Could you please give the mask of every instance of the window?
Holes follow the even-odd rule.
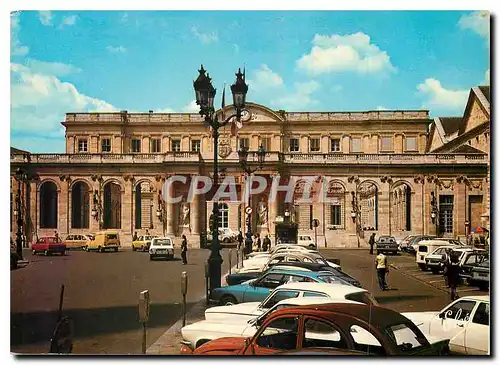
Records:
[[[227,228],[229,227],[228,220],[228,214],[229,212],[228,205],[224,203],[220,204],[219,205],[219,228]]]
[[[303,295],[303,297],[324,297],[328,298],[329,296],[325,294],[317,292],[304,292]]]
[[[330,151],[333,152],[340,152],[340,139],[331,138],[330,141]]]
[[[310,141],[310,152],[320,152],[320,139],[318,138],[311,138]]]
[[[341,225],[341,206],[339,205],[331,205],[330,208],[330,224],[333,225]]]
[[[426,252],[428,251],[428,247],[423,245],[419,245],[418,248],[418,252]]]
[[[325,274],[326,275],[320,275],[318,276],[321,281],[327,283],[341,283],[338,278],[333,275],[329,275]]]
[[[452,319],[462,321],[469,321],[471,312],[476,305],[476,301],[466,300],[460,300],[451,306],[447,309],[443,311],[441,315],[446,319]]]
[[[281,283],[284,284],[299,282],[315,282],[315,280],[309,277],[303,276],[293,275],[289,274],[291,275],[284,275],[282,280]]]
[[[263,137],[260,139],[260,143],[259,146],[262,145],[264,147],[265,151],[271,151],[271,138],[267,137]]]
[[[247,138],[239,138],[238,141],[238,149],[247,148],[248,150],[249,146],[249,139]]]
[[[293,290],[280,290],[276,292],[266,301],[265,302],[262,307],[265,308],[270,308],[274,306],[277,303],[285,299],[295,298],[299,296],[299,291]]]
[[[78,142],[78,152],[88,152],[88,143],[86,139],[79,139]]]
[[[346,343],[345,338],[341,337],[340,332],[331,324],[311,318],[306,318],[304,325],[303,348],[313,347],[340,348],[346,348],[347,344]]]
[[[150,144],[150,149],[151,153],[160,153],[161,151],[161,140],[157,138],[153,139],[151,139]]]
[[[111,139],[107,138],[105,138],[101,140],[101,150],[103,153],[110,152],[111,152]]]
[[[199,140],[192,140],[191,143],[191,151],[194,152],[200,152],[201,150],[201,141]]]
[[[172,151],[176,152],[180,152],[181,150],[181,141],[176,139],[172,140]]]
[[[290,152],[299,152],[299,139],[297,138],[291,138],[289,141],[289,148]]]
[[[359,138],[352,138],[351,141],[351,152],[354,153],[360,153],[361,151],[361,139]]]
[[[439,228],[441,233],[453,233],[453,203],[454,195],[440,195],[439,200]]]
[[[381,140],[381,148],[380,146],[381,151],[392,152],[393,150],[393,146],[392,137],[382,137]]]
[[[405,140],[405,150],[408,151],[417,151],[417,142],[416,137],[406,137]]]
[[[141,143],[140,139],[133,139],[131,140],[131,144],[132,152],[135,153],[140,153],[141,151]]]
[[[401,351],[408,351],[420,347],[428,341],[424,338],[419,338],[417,334],[409,327],[405,324],[400,324],[398,325],[393,325],[386,329],[386,331],[391,339],[394,341]]]
[[[489,318],[490,308],[489,304],[485,303],[480,303],[474,315],[473,319],[473,323],[484,325],[489,325]]]
[[[273,321],[264,329],[256,340],[256,344],[261,347],[284,350],[291,350],[296,349],[297,345],[298,331],[298,317],[285,317],[283,318],[278,318]]]
[[[378,305],[378,303],[374,297],[372,297],[370,293],[366,292],[359,292],[355,293],[352,293],[345,296],[346,299],[361,303],[368,305]]]
[[[349,329],[353,338],[355,345],[355,350],[366,352],[367,354],[384,356],[385,352],[382,346],[375,336],[364,328],[360,326],[356,325],[352,325]]]
[[[268,274],[263,278],[256,283],[258,287],[262,287],[267,288],[274,289],[279,286],[282,282],[283,276],[282,274]]]

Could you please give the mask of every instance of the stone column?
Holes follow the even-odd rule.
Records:
[[[434,224],[438,222],[439,217],[436,217],[435,223],[432,222],[431,215],[431,192],[436,192],[435,186],[434,182],[430,181],[427,177],[424,184],[424,197],[423,201],[424,207],[423,206],[424,218],[424,228],[425,234],[436,235],[436,224]],[[438,202],[439,197],[436,193],[435,197]]]
[[[380,183],[380,190],[378,193],[378,235],[387,234],[392,234],[392,229],[390,219],[390,207],[389,205],[391,201],[390,196],[390,183]]]
[[[191,233],[194,235],[199,235],[200,233],[200,197],[198,194],[194,195],[192,200],[190,203],[190,217]]]
[[[274,201],[268,203],[268,207],[269,211],[268,218],[269,234],[271,238],[275,238],[275,222],[278,212],[278,206],[279,204],[278,193],[275,200],[274,198]]]
[[[465,181],[457,182],[453,185],[455,186],[454,193],[454,207],[456,207],[456,217],[454,220],[455,225],[454,230],[457,236],[466,236],[465,223],[467,217],[466,210],[468,209],[467,198],[467,187]]]
[[[344,153],[349,153],[350,151],[350,136],[348,135],[343,135],[341,139],[341,151]]]
[[[58,200],[59,200],[58,205],[58,221],[57,228],[59,235],[67,235],[68,233],[68,185],[67,180],[65,176],[61,176],[60,179],[61,180],[60,189]]]
[[[423,200],[423,176],[418,175],[414,177],[414,189],[411,193],[410,211],[411,215],[411,234],[424,234],[424,223]]]
[[[167,208],[167,220],[166,218],[167,226],[167,235],[174,235],[174,230],[175,208],[175,204],[171,202],[167,202],[166,204]],[[170,197],[174,197],[175,191],[173,184],[168,185],[169,192],[168,190],[168,196]]]
[[[121,195],[121,221],[120,227],[122,231],[125,235],[121,239],[128,247],[132,241],[132,237],[134,226],[134,204],[133,200],[135,196],[134,193],[134,186],[135,178],[131,176],[128,176],[129,184],[125,178],[124,185],[120,193]],[[102,203],[104,209],[104,191],[102,191]]]

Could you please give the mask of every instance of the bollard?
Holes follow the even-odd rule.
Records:
[[[186,324],[186,297],[188,285],[188,281],[187,272],[183,271],[181,275],[181,289],[183,298],[182,305],[182,306],[183,328]]]
[[[239,261],[240,251],[238,248],[236,251],[236,268],[239,269]]]
[[[229,249],[229,254],[228,252],[229,258],[229,275],[231,275],[232,259],[232,249]]]
[[[149,290],[145,290],[140,293],[139,304],[139,320],[142,324],[143,328],[142,345],[142,354],[146,354],[146,347],[147,341],[146,332],[146,328],[149,317],[150,303]]]
[[[206,261],[205,264],[205,282],[206,300],[206,304],[208,307],[209,301],[209,268],[208,261]]]

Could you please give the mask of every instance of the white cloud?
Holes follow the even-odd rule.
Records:
[[[71,65],[62,63],[54,62],[47,62],[41,61],[34,59],[28,58],[26,61],[26,66],[34,73],[39,73],[48,75],[63,76],[71,74],[78,73],[82,71],[81,69]]]
[[[175,113],[174,109],[170,108],[158,108],[160,109],[156,109],[155,108],[154,113]]]
[[[218,36],[216,32],[208,33],[201,33],[199,32],[197,27],[193,26],[191,29],[192,32],[202,43],[207,44],[218,42]]]
[[[278,74],[274,72],[264,63],[259,69],[253,72],[253,79],[247,81],[248,86],[249,84],[249,89],[257,91],[267,91],[270,89],[274,89],[285,86],[282,77]]]
[[[125,47],[121,46],[116,47],[112,46],[107,46],[106,49],[111,53],[126,53],[127,51],[127,49]]]
[[[363,74],[374,73],[386,71],[395,71],[396,69],[391,63],[389,55],[385,51],[381,51],[375,44],[370,43],[370,37],[362,32],[359,32],[354,34],[343,36],[336,34],[329,36],[320,35],[316,34],[313,40],[313,46],[309,54],[304,54],[297,62],[297,66],[312,75],[318,75],[324,73],[329,73],[349,71],[357,72]]]
[[[388,108],[384,106],[378,105],[380,106],[377,106],[376,110],[381,111],[388,110]]]
[[[343,86],[338,84],[335,85],[334,85],[330,88],[331,90],[331,91],[335,92],[339,92],[343,90]]]
[[[199,105],[197,105],[195,100],[192,100],[192,101],[182,108],[182,112],[189,113],[195,113],[199,112],[200,108]]]
[[[294,89],[292,92],[283,94],[284,95],[270,102],[278,107],[287,109],[296,110],[313,105],[319,103],[310,96],[320,88],[320,84],[315,81],[308,81],[306,82],[298,82],[294,83]]]
[[[469,90],[450,90],[446,89],[441,85],[440,81],[433,78],[428,78],[422,83],[417,86],[418,93],[427,99],[422,104],[422,108],[437,109],[441,111],[446,111],[459,113],[462,112],[465,107],[468,98]]]
[[[463,15],[460,19],[458,23],[461,29],[469,29],[486,38],[489,39],[490,33],[490,16],[489,12],[485,11],[476,11],[466,15]]]
[[[111,111],[118,110],[114,106],[102,100],[80,93],[73,84],[61,81],[57,76],[39,73],[26,66],[18,64],[11,64],[11,133],[19,138],[23,138],[24,134],[37,139],[43,137],[64,139],[64,129],[60,123],[65,119],[65,113],[70,112]]]
[[[488,68],[485,73],[485,78],[484,83],[487,85],[491,84],[490,83],[490,69]]]
[[[61,27],[65,25],[70,26],[75,25],[77,17],[77,15],[69,15],[71,16],[67,16],[63,17],[63,19],[61,23]]]
[[[42,25],[46,26],[50,26],[54,25],[52,23],[53,16],[51,11],[39,11],[39,19]]]
[[[22,45],[19,39],[20,22],[19,21],[19,13],[11,14],[11,56],[25,56],[29,51],[29,47]]]

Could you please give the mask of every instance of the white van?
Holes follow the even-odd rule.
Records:
[[[447,242],[443,240],[434,239],[432,240],[423,240],[418,243],[415,248],[416,250],[416,262],[423,271],[427,271],[426,259],[427,255],[431,253],[436,249],[440,247],[447,247],[451,248],[462,247],[454,244],[447,244]]]

